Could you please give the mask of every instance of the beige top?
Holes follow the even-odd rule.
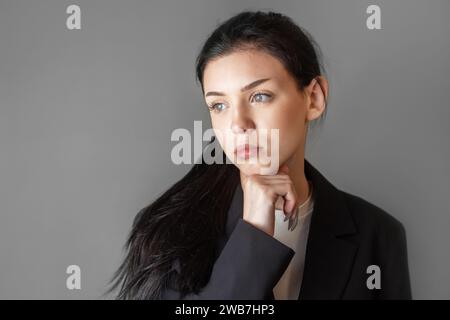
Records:
[[[310,193],[306,201],[298,207],[297,215],[298,219],[292,218],[291,224],[293,230],[288,229],[290,220],[284,221],[285,213],[281,210],[275,209],[275,223],[274,238],[293,249],[295,253],[283,275],[273,289],[274,296],[276,300],[297,300],[299,295],[302,281],[306,248],[311,217],[313,211],[314,203],[312,195],[312,185],[309,180]]]

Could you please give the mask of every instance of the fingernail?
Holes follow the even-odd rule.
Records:
[[[286,222],[290,217],[292,213],[293,212],[289,212],[285,214],[284,222]]]

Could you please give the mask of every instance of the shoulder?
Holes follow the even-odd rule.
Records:
[[[360,196],[340,190],[340,191],[344,198],[348,209],[353,219],[359,233],[375,236],[384,236],[390,238],[394,237],[396,238],[405,236],[405,229],[403,225],[399,220],[382,208]]]
[[[399,220],[382,208],[357,195],[341,191],[346,203],[349,212],[352,217],[356,229],[356,233],[352,239],[357,241],[358,245],[357,255],[354,266],[356,283],[355,287],[355,291],[367,293],[366,284],[368,271],[368,267],[373,265],[378,266],[383,275],[381,278],[381,291],[374,292],[375,297],[379,299],[411,299],[406,235],[404,226]]]

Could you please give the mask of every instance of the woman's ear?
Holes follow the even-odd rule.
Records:
[[[328,82],[324,76],[318,76],[312,79],[310,84],[306,87],[306,91],[308,95],[309,99],[309,103],[307,107],[306,117],[307,121],[311,121],[320,117],[321,114],[325,111],[328,94]]]

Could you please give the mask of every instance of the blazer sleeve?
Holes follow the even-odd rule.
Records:
[[[227,242],[215,262],[207,285],[198,293],[192,293],[182,296],[180,292],[169,287],[164,290],[162,299],[167,300],[210,300],[217,299],[238,300],[242,299],[255,300],[265,300],[286,269],[295,252],[289,247],[241,218],[240,217]]]
[[[408,262],[407,245],[406,234],[404,226],[399,221],[388,229],[384,238],[384,243],[382,247],[384,251],[385,255],[382,268],[381,267],[382,287],[382,294],[381,299],[409,300],[412,299],[410,281]]]

